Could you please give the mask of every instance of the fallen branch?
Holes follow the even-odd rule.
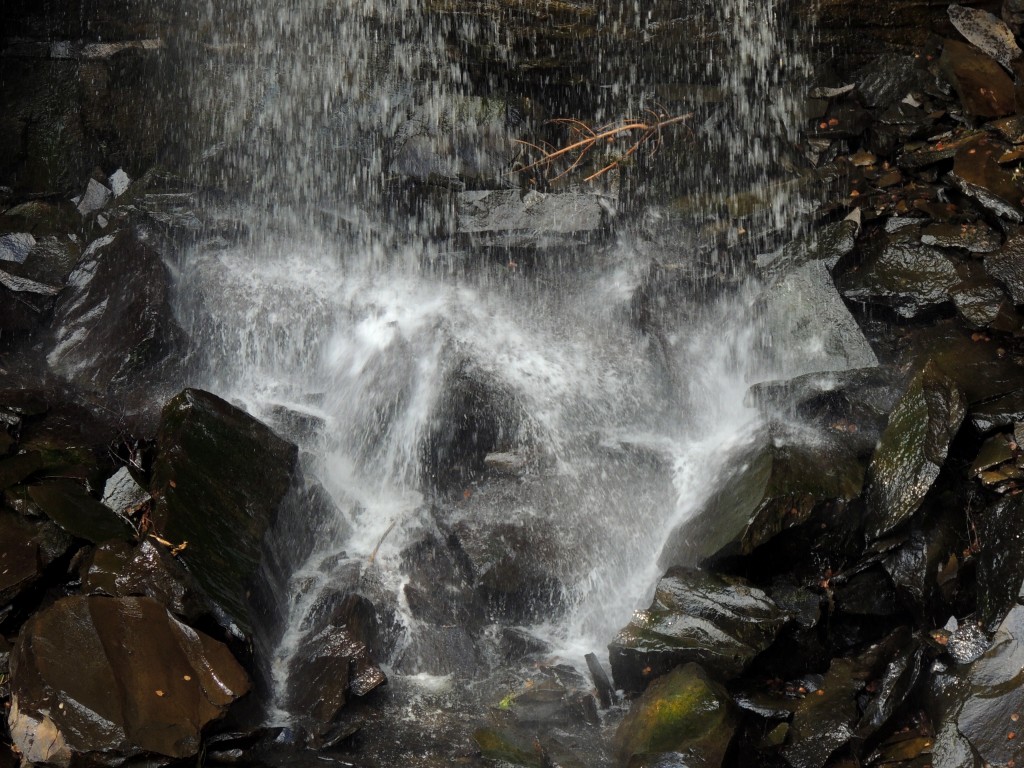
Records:
[[[578,168],[595,146],[611,143],[626,137],[631,141],[618,156],[595,172],[583,179],[589,183],[616,168],[639,151],[641,147],[653,142],[655,153],[663,142],[662,130],[670,126],[681,123],[691,117],[692,113],[668,117],[651,112],[651,120],[630,119],[596,129],[577,119],[565,118],[554,119],[551,123],[568,126],[571,137],[581,137],[562,147],[544,147],[522,140],[516,140],[517,143],[541,154],[540,158],[516,170],[521,173],[540,168],[549,169],[560,159],[571,159],[569,166],[549,181],[556,181]]]

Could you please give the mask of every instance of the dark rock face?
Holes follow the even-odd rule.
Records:
[[[296,662],[290,671],[288,710],[297,714],[299,724],[315,738],[325,735],[351,696],[363,696],[386,682],[386,677],[370,656],[366,645],[344,626],[327,625],[320,632],[306,636],[296,656]]]
[[[82,753],[104,760],[119,760],[149,752],[172,758],[189,758],[199,751],[201,730],[208,723],[222,715],[230,704],[249,690],[249,678],[223,645],[173,619],[160,604],[148,598],[113,598],[78,596],[65,598],[32,617],[23,628],[11,657],[12,706],[7,717],[13,741],[28,761],[68,766]]]
[[[162,413],[158,436],[159,452],[153,467],[151,490],[155,500],[151,521],[160,535],[176,545],[189,542],[180,557],[202,587],[246,632],[253,627],[246,596],[261,559],[261,542],[293,480],[298,449],[273,433],[269,428],[212,394],[188,388],[168,402]]]
[[[1019,538],[1024,527],[1024,496],[1009,496],[998,500],[980,515],[977,523],[981,546],[978,563],[978,605],[981,621],[988,627],[997,625],[1018,600],[1024,578],[1024,546]]]
[[[961,281],[953,262],[939,250],[914,244],[896,242],[886,244],[855,272],[847,273],[840,284],[843,295],[849,300],[887,306],[903,317],[911,318],[950,301],[950,291]]]
[[[1008,239],[1000,250],[985,257],[985,269],[994,278],[1004,285],[1016,305],[1024,304],[1024,237],[1017,236]]]
[[[28,496],[46,515],[73,536],[95,543],[100,543],[110,540],[129,540],[135,537],[135,530],[129,522],[88,494],[83,486],[77,482],[57,479],[43,484],[29,486]]]
[[[115,597],[146,596],[154,599],[180,619],[192,622],[200,616],[205,606],[188,572],[164,549],[146,539],[135,546],[121,541],[108,542],[94,549],[82,565],[81,573],[84,591],[91,594],[103,594]]]
[[[782,531],[806,521],[818,505],[828,502],[849,502],[860,495],[864,474],[863,462],[841,445],[824,443],[815,445],[789,444],[784,440],[778,445],[773,443],[757,446],[734,460],[735,472],[722,482],[722,490],[712,496],[702,509],[677,532],[670,537],[660,557],[660,563],[666,567],[675,563],[691,563],[749,553]]]
[[[461,491],[464,485],[483,473],[487,455],[508,445],[516,435],[521,417],[515,396],[497,386],[483,373],[464,365],[458,367],[449,374],[444,385],[444,395],[425,441],[425,471],[439,490]]]
[[[51,523],[35,521],[3,509],[0,513],[0,560],[3,564],[0,574],[0,616],[24,592],[34,585],[53,562],[67,553],[71,546],[71,540]]]
[[[717,676],[728,678],[737,676],[755,656],[770,645],[788,618],[765,593],[742,579],[717,575],[693,569],[673,568],[660,580],[651,606],[645,611],[639,612],[608,647],[615,685],[628,691],[642,691],[651,680],[684,662],[698,662]]]
[[[980,137],[966,143],[957,149],[950,178],[959,189],[976,200],[995,215],[1016,223],[1024,221],[1024,211],[1019,203],[1024,190],[1013,175],[998,163],[1004,151],[999,144],[985,137]]]
[[[1024,704],[1024,687],[1022,677],[1024,666],[1024,607],[1015,605],[1000,624],[992,639],[991,646],[982,656],[968,666],[940,675],[935,681],[932,692],[933,708],[948,720],[949,727],[942,732],[936,744],[936,752],[947,754],[976,754],[987,765],[1008,765],[1021,757],[1019,722]],[[976,765],[971,762],[951,764]]]
[[[917,374],[896,406],[869,467],[866,500],[868,508],[867,533],[869,539],[877,539],[899,527],[919,508],[945,461],[950,442],[958,430],[965,414],[964,397],[954,383],[933,364],[928,364]]]
[[[853,661],[839,658],[833,661],[819,690],[823,695],[812,695],[805,697],[795,711],[788,741],[783,753],[788,763],[795,768],[821,768],[832,754],[852,737],[857,720],[857,708],[854,696],[862,684],[853,677]]]
[[[510,622],[530,621],[551,614],[561,602],[564,587],[559,578],[558,558],[561,553],[553,527],[542,520],[489,524],[485,521],[465,520],[454,525],[451,536],[464,563],[468,564],[470,580],[490,619]]]
[[[966,110],[972,115],[980,117],[1000,117],[1013,113],[1015,109],[1013,81],[997,63],[980,51],[966,43],[954,40],[945,40],[941,62],[943,70],[955,88]]]
[[[54,344],[47,358],[52,369],[67,380],[86,390],[103,394],[115,388],[123,390],[138,386],[140,375],[152,375],[154,368],[176,351],[180,332],[169,305],[170,281],[166,267],[155,252],[126,232],[100,238],[87,248],[78,266],[68,279],[68,286],[61,295],[52,320]]]

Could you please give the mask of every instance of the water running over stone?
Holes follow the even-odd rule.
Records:
[[[197,58],[192,89],[200,170],[227,192],[221,219],[243,224],[243,236],[204,236],[182,262],[178,306],[206,387],[237,401],[299,442],[309,480],[324,486],[330,503],[297,503],[293,518],[280,522],[269,577],[281,624],[264,630],[276,720],[289,719],[290,681],[303,642],[354,587],[372,594],[379,613],[380,659],[402,674],[478,675],[500,663],[503,628],[521,624],[572,662],[606,644],[654,584],[663,540],[710,493],[725,457],[754,436],[758,417],[742,403],[749,382],[773,375],[778,355],[762,353],[754,286],[742,275],[743,231],[717,225],[715,213],[746,206],[760,246],[796,225],[794,197],[775,183],[795,112],[776,56],[800,70],[786,39],[790,24],[773,7],[754,9],[739,0],[678,17],[669,3],[646,14],[583,12],[548,43],[555,54],[545,75],[523,50],[514,15],[492,20],[482,8],[455,14],[443,4],[326,4],[310,1],[255,9],[223,5],[195,25],[186,55]],[[664,154],[566,195],[534,189],[511,169],[528,161],[515,138],[537,142],[546,117],[578,116],[598,123],[643,110],[694,114],[685,132],[691,144],[669,135]],[[472,572],[476,585],[435,611],[423,589],[457,587],[430,583],[417,553],[438,546]],[[596,80],[580,84],[572,75],[573,44],[601,63]],[[464,618],[458,642],[435,643],[437,633]],[[537,42],[558,28],[553,21],[526,34]],[[651,59],[644,39],[664,47]],[[591,34],[604,51],[581,44]]]

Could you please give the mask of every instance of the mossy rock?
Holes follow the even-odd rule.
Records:
[[[634,756],[664,753],[678,753],[694,768],[717,768],[721,765],[736,727],[735,708],[725,689],[710,679],[699,665],[691,663],[679,667],[655,681],[633,705],[616,732],[614,740],[615,751],[620,765],[630,765]]]
[[[180,557],[206,592],[245,631],[251,631],[252,623],[247,594],[261,562],[261,544],[292,482],[297,462],[297,447],[276,435],[270,428],[216,396],[200,390],[186,389],[170,400],[163,409],[157,439],[159,452],[153,467],[151,493],[155,501],[152,518],[157,533],[176,545],[188,542]]]

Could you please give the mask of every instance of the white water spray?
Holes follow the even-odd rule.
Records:
[[[283,629],[270,665],[278,705],[285,699],[290,665],[322,591],[341,587],[341,565],[372,559],[386,589],[401,592],[401,550],[432,525],[430,445],[440,421],[460,416],[445,411],[445,397],[457,374],[482,383],[510,426],[492,447],[529,457],[520,495],[497,513],[536,522],[560,555],[552,575],[565,588],[558,613],[532,627],[572,662],[605,645],[653,589],[661,544],[713,490],[724,460],[753,437],[759,417],[742,403],[748,383],[775,373],[761,368],[753,351],[755,321],[745,290],[702,291],[693,286],[717,282],[714,263],[685,287],[645,297],[652,260],[645,234],[626,234],[602,244],[584,242],[539,254],[529,269],[436,235],[454,229],[450,203],[412,211],[402,225],[388,159],[411,136],[435,137],[467,112],[466,71],[447,53],[453,25],[401,3],[372,3],[340,10],[310,1],[222,12],[226,37],[210,45],[212,66],[202,72],[230,90],[197,87],[194,109],[208,121],[203,152],[227,186],[240,178],[252,191],[240,214],[252,235],[229,245],[199,244],[185,259],[178,290],[181,316],[192,337],[203,385],[286,430],[301,444],[307,473],[320,482],[334,500],[338,517],[323,523],[309,557],[293,564],[282,604]],[[729,157],[728,194],[745,184],[765,187],[778,160],[775,143],[792,133],[794,111],[775,63],[785,31],[770,6],[763,18],[736,0],[715,11],[735,38],[731,61],[702,60],[681,64],[680,75],[703,70],[730,91],[726,123],[708,138],[709,149]],[[462,132],[482,143],[511,147],[511,126],[461,124]],[[792,227],[789,200],[775,193],[766,208],[771,228]],[[694,190],[707,191],[707,172],[695,156]],[[654,322],[637,322],[637,301]],[[741,132],[745,121],[761,126],[757,134]],[[478,25],[461,30],[466,35],[486,34]],[[676,253],[676,261],[696,260],[696,254]]]

